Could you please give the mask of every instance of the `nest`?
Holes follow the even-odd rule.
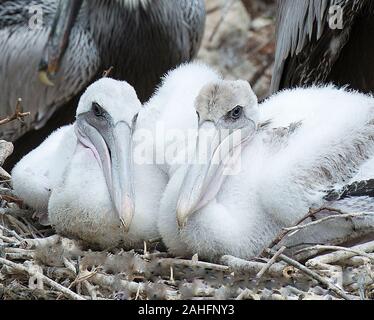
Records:
[[[119,299],[124,300],[186,299],[195,300],[210,299],[297,300],[374,299],[374,275],[373,271],[374,242],[367,242],[359,245],[342,247],[338,242],[333,246],[322,245],[305,247],[299,252],[289,252],[282,244],[282,239],[318,221],[306,223],[306,219],[283,231],[260,256],[249,261],[230,256],[223,256],[217,264],[200,261],[197,254],[190,259],[180,259],[170,256],[159,243],[145,243],[143,250],[126,251],[119,249],[104,251],[92,251],[78,241],[56,235],[53,229],[39,225],[34,212],[26,208],[13,193],[11,186],[11,176],[1,168],[4,161],[14,150],[10,143],[0,142],[0,299],[37,299],[54,300],[58,299],[91,300]],[[207,0],[208,18],[207,31],[199,58],[218,68],[228,78],[248,78],[259,96],[265,96],[270,83],[272,63],[274,59],[274,26],[271,18],[275,13],[274,1],[242,1],[251,16],[250,25],[243,25],[236,22],[246,18],[241,3],[232,1],[224,12],[215,0]],[[19,100],[14,114],[0,121],[0,125],[12,121],[21,120],[29,114],[23,112]],[[351,214],[328,208],[334,214],[320,220],[346,217],[354,217],[363,213]],[[318,212],[309,212],[309,217]]]
[[[178,259],[169,255],[158,242],[144,244],[144,249],[127,251],[116,249],[105,251],[92,251],[77,240],[68,239],[56,234],[52,229],[41,226],[35,217],[35,212],[24,207],[21,200],[14,195],[10,183],[10,175],[0,168],[0,299],[44,299],[48,300],[65,299],[83,300],[130,299],[138,300],[215,299],[293,300],[314,299],[374,299],[374,274],[373,270],[374,250],[374,241],[351,247],[321,246],[306,247],[295,257],[285,253],[286,247],[277,245],[289,234],[307,226],[302,220],[298,225],[284,230],[258,258],[249,261],[230,256],[223,256],[218,264],[199,261],[197,254],[190,259]],[[0,141],[0,166],[13,149],[11,144]]]

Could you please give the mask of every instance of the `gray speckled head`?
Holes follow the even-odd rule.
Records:
[[[211,121],[215,123],[224,122],[233,122],[230,113],[234,112],[235,108],[242,107],[243,117],[256,123],[258,122],[258,100],[251,87],[247,81],[240,80],[234,81],[222,80],[222,81],[211,83],[207,85],[202,89],[195,102],[195,107],[200,119],[200,123],[207,121]],[[237,123],[241,122],[239,116]],[[240,112],[238,108],[236,112]]]

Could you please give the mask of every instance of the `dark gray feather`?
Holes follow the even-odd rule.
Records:
[[[332,82],[338,85],[349,85],[353,88],[363,91],[371,91],[374,87],[374,63],[370,57],[374,51],[373,42],[367,38],[374,30],[374,26],[371,22],[374,13],[372,1],[368,0],[280,0],[278,4],[277,33],[277,43],[275,63],[271,87],[271,92],[275,92],[280,89],[290,87]],[[330,29],[329,24],[329,8],[333,5],[341,6],[343,13],[343,29]],[[361,65],[366,72],[357,76],[355,73],[357,65]],[[361,59],[359,48],[364,48],[367,53],[367,59]],[[345,60],[345,65],[338,62],[346,56],[350,56],[350,61]],[[349,46],[352,41],[359,44]],[[365,40],[362,31],[366,31]],[[360,24],[360,29],[356,28]]]

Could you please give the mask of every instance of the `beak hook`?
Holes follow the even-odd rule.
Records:
[[[54,83],[49,79],[47,71],[40,71],[39,74],[39,79],[41,83],[47,86],[52,87],[54,86]]]

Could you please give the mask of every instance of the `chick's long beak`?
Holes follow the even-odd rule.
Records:
[[[60,0],[58,6],[55,18],[54,19],[49,37],[43,52],[42,58],[39,65],[39,80],[44,84],[48,86],[52,86],[55,84],[49,79],[52,77],[58,72],[60,65],[62,59],[69,42],[69,37],[77,16],[82,5],[83,0]]]
[[[135,208],[132,167],[132,129],[125,123],[121,122],[103,132],[99,132],[97,129],[90,125],[84,120],[78,118],[76,124],[76,131],[79,141],[84,145],[92,150],[103,171],[113,207],[118,217],[125,232],[128,232],[133,218]]]
[[[202,208],[215,198],[221,187],[226,177],[231,174],[230,171],[236,163],[241,151],[240,145],[247,140],[254,131],[254,126],[231,132],[229,130],[219,129],[216,125],[211,122],[204,122],[199,129],[194,162],[190,165],[182,185],[177,206],[177,220],[179,228],[183,228],[186,224],[190,216]]]
[[[108,171],[107,175],[111,174],[111,178],[112,184],[108,186],[111,196],[122,226],[127,233],[129,229],[133,218],[135,207],[133,182],[132,157],[132,135],[131,128],[121,121],[114,128],[113,141],[108,140],[111,158],[111,172]]]

